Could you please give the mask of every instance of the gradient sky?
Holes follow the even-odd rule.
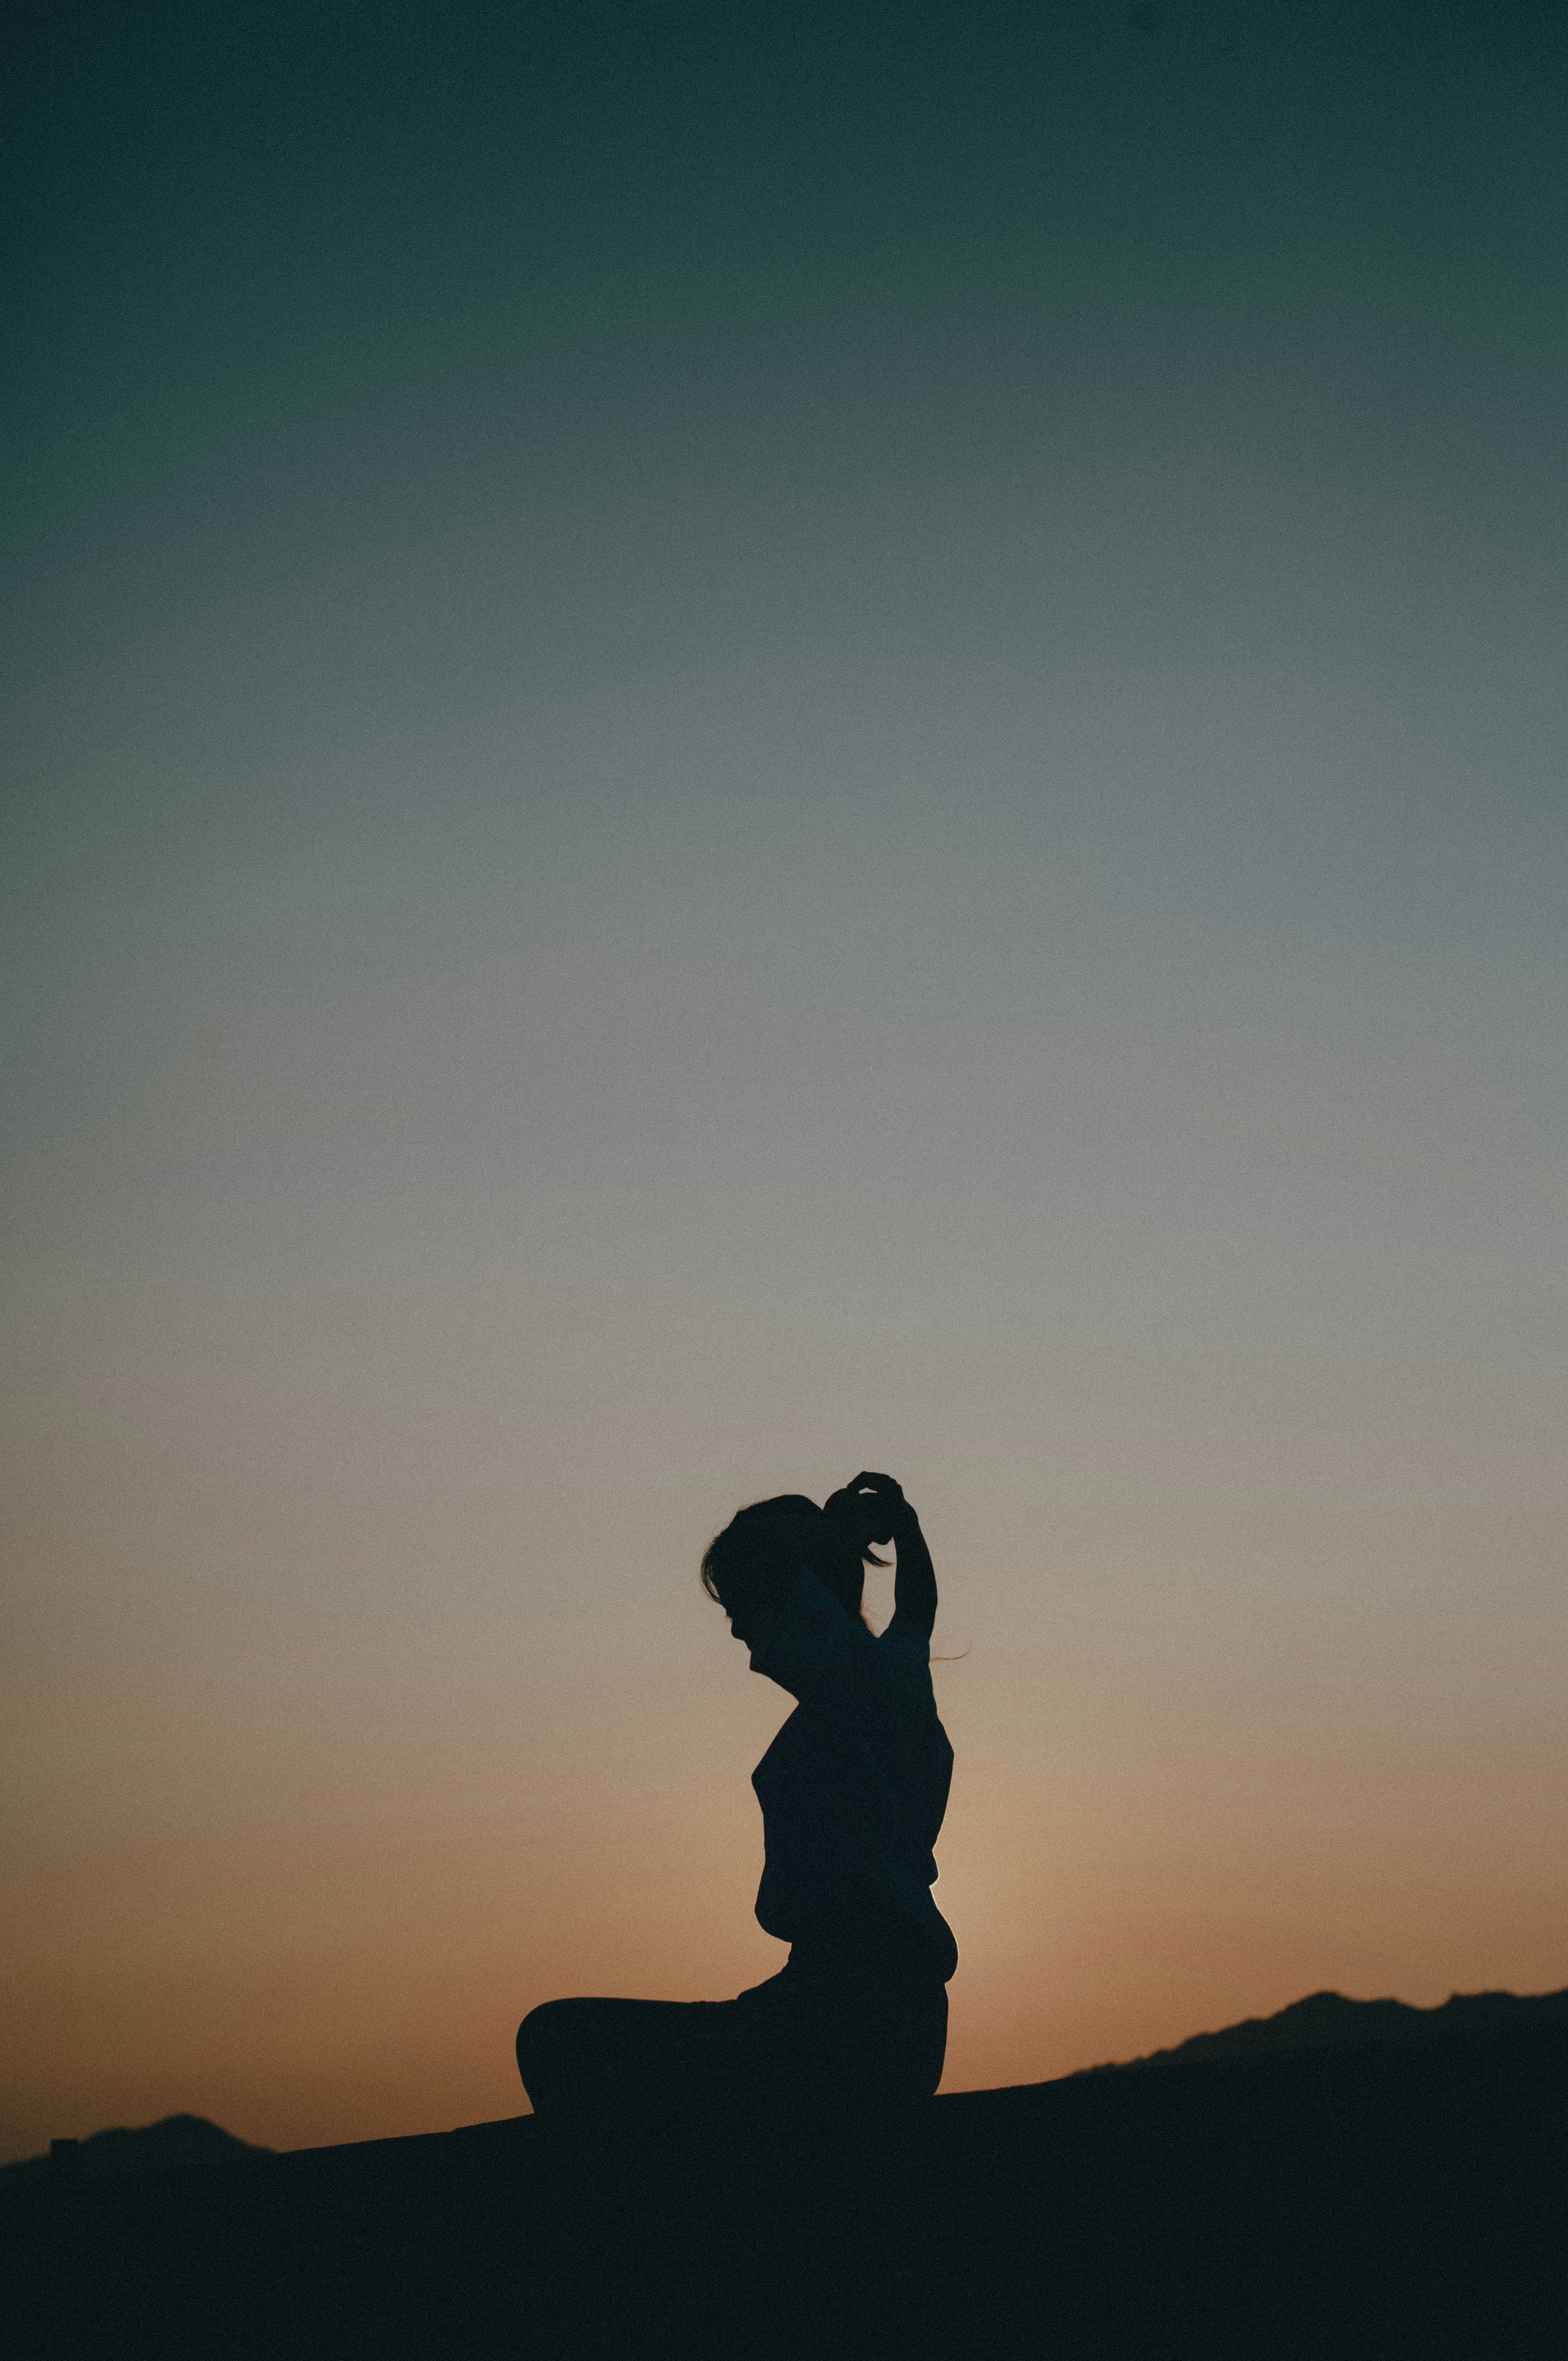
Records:
[[[701,1547],[742,1500],[891,1468],[921,1510],[942,1584],[938,1695],[959,1759],[937,1894],[960,1940],[946,2088],[1030,2080],[1168,2042],[1327,1987],[1411,2000],[1567,1982],[1563,1400],[1568,1345],[1568,25],[1541,6],[869,8],[256,6],[40,9],[12,41],[4,132],[11,368],[4,390],[5,1866],[3,2153],[186,2107],[276,2146],[422,2130],[516,2112],[515,2023],[557,1992],[721,1998],[780,1963],[751,1917],[762,1837],[748,1775],[784,1712],[696,1583]]]

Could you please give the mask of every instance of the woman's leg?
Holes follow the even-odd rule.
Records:
[[[768,2032],[781,2068],[786,2065],[795,2086],[828,2103],[896,2104],[934,2096],[943,2071],[948,2026],[948,1995],[945,1983],[933,1973],[873,1952],[861,1960],[837,1951],[825,1960],[796,1949],[780,1979]]]
[[[885,1962],[859,1963],[850,1971],[837,1960],[827,1971],[793,1957],[784,1972],[726,2003],[680,2003],[590,1998],[553,2000],[532,2012],[518,2031],[519,2072],[537,2114],[605,2116],[639,2109],[719,2114],[773,2106],[896,2103],[932,2097],[941,2076],[947,2033],[947,1988],[934,1977],[889,1975]]]
[[[521,2078],[536,2114],[616,2113],[629,2106],[671,2103],[699,2072],[718,2029],[713,2022],[726,2004],[570,1997],[543,2004],[524,2018],[517,2035],[517,2058]]]

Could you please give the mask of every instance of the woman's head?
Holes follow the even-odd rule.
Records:
[[[847,1538],[838,1524],[805,1495],[784,1495],[743,1507],[709,1545],[701,1561],[702,1586],[729,1616],[737,1636],[748,1642],[780,1612],[805,1565],[839,1597],[850,1615],[861,1616],[865,1563],[883,1565],[869,1548],[863,1552]]]

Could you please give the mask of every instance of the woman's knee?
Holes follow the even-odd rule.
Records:
[[[515,2048],[519,2070],[526,2091],[535,2105],[539,2104],[541,2088],[548,2081],[552,2068],[568,2046],[572,2018],[579,2004],[570,2000],[554,2000],[538,2005],[526,2015],[518,2028]]]

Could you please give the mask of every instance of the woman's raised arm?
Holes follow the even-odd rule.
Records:
[[[914,1508],[904,1502],[891,1536],[896,1550],[895,1589],[895,1614],[916,1622],[930,1638],[938,1609],[938,1588],[932,1558]]]
[[[864,1470],[825,1504],[825,1512],[836,1519],[851,1545],[863,1552],[868,1544],[894,1543],[896,1549],[895,1614],[917,1623],[929,1638],[937,1614],[938,1594],[933,1563],[916,1515],[894,1478]]]

